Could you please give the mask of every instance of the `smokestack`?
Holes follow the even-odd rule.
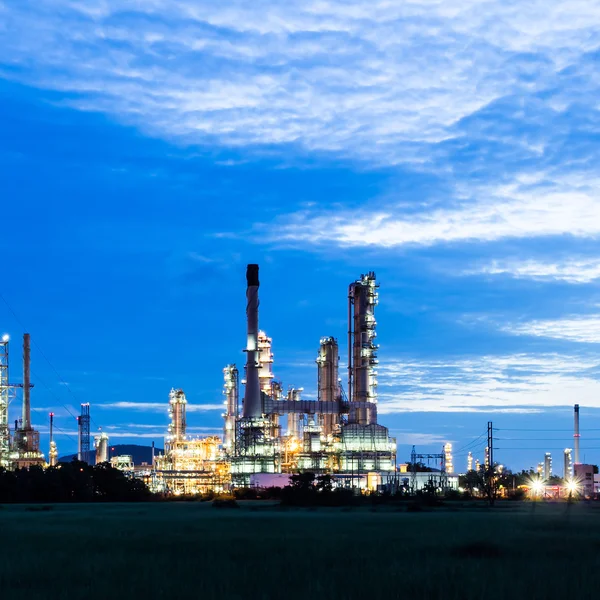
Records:
[[[23,337],[23,396],[22,419],[22,429],[28,431],[31,427],[31,416],[30,393],[30,334],[25,333]]]
[[[258,356],[258,310],[259,304],[258,293],[259,285],[258,270],[258,264],[248,264],[246,273],[247,283],[247,306],[246,310],[247,322],[247,339],[246,381],[243,408],[243,418],[257,418],[262,416],[263,411],[259,377]]]
[[[575,403],[574,408],[574,464],[580,464],[580,441],[579,418],[579,405]]]

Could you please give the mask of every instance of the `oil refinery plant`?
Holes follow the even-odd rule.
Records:
[[[153,456],[150,463],[137,467],[130,456],[109,456],[109,435],[100,431],[93,438],[96,463],[108,462],[132,475],[142,477],[154,491],[176,494],[193,494],[253,485],[263,487],[285,484],[286,475],[303,471],[332,475],[338,485],[375,489],[395,474],[396,441],[377,419],[377,354],[375,308],[378,301],[376,274],[369,272],[350,284],[348,296],[348,370],[346,391],[341,385],[338,341],[333,337],[322,337],[316,359],[317,397],[303,398],[303,388],[291,388],[284,392],[283,384],[275,379],[273,371],[272,339],[259,329],[259,268],[255,263],[247,267],[246,312],[247,327],[246,358],[243,382],[235,363],[224,367],[224,418],[223,436],[191,437],[186,432],[186,396],[182,389],[171,389],[168,407],[170,421],[163,452]],[[30,337],[25,333],[23,351],[23,384],[11,384],[8,378],[8,336],[0,340],[0,467],[12,469],[34,465],[53,466],[58,465],[58,452],[54,437],[54,414],[50,412],[50,445],[47,463],[39,448],[39,433],[31,426],[30,385]],[[78,460],[93,463],[90,430],[90,405],[83,403],[78,418]],[[8,416],[9,403],[17,388],[22,390],[22,415],[11,434]],[[239,386],[244,385],[243,397]]]
[[[395,473],[396,445],[387,428],[377,423],[377,356],[375,308],[378,301],[377,285],[374,273],[370,272],[350,284],[348,298],[348,375],[347,396],[340,383],[338,341],[332,337],[321,338],[316,361],[318,391],[316,399],[302,398],[302,388],[292,388],[285,392],[282,383],[274,379],[272,341],[260,328],[258,319],[259,289],[258,265],[250,264],[247,268],[246,310],[247,332],[245,379],[241,382],[236,364],[224,367],[224,387],[225,403],[223,439],[213,436],[195,439],[186,436],[186,399],[183,390],[171,390],[169,404],[170,423],[164,454],[155,458],[151,481],[153,489],[175,493],[194,493],[255,485],[266,486],[277,481],[277,476],[304,471],[332,475],[342,485],[374,489]],[[240,383],[245,385],[240,407]]]

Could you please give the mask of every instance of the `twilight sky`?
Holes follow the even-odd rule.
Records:
[[[600,1],[421,0],[405,1],[308,0],[301,2],[168,0],[0,0],[0,202],[2,270],[0,329],[12,334],[12,379],[19,375],[21,322],[32,335],[34,424],[41,429],[43,450],[47,453],[47,411],[57,412],[59,453],[74,452],[78,404],[89,401],[95,430],[101,425],[113,442],[163,443],[170,387],[183,387],[190,403],[188,421],[191,433],[220,432],[222,369],[228,362],[244,363],[245,263],[258,262],[261,268],[261,326],[274,340],[275,374],[286,386],[302,386],[314,398],[319,337],[335,335],[345,356],[347,285],[365,271],[375,270],[381,285],[377,317],[380,348],[380,419],[399,440],[399,463],[408,459],[412,443],[422,452],[437,452],[445,440],[455,444],[457,468],[464,469],[469,448],[482,458],[487,420],[498,428],[496,459],[513,468],[533,467],[550,450],[560,475],[562,448],[572,445],[572,404],[582,405],[582,459],[600,462],[600,122]]]

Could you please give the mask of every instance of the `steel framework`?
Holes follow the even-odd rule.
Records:
[[[8,413],[11,387],[9,383],[9,343],[8,336],[4,336],[0,342],[0,467],[8,468],[10,465],[10,441],[9,418]]]
[[[89,403],[81,404],[81,413],[78,419],[78,434],[79,432],[78,440],[79,444],[78,455],[78,460],[85,462],[89,464],[90,460],[90,407]]]
[[[416,494],[417,472],[417,462],[426,460],[428,462],[432,460],[435,461],[439,461],[440,469],[439,473],[440,481],[440,486],[443,493],[447,488],[446,457],[444,450],[440,453],[426,454],[417,453],[414,445],[411,452],[411,494]]]

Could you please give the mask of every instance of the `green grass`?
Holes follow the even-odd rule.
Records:
[[[208,503],[159,503],[151,504],[56,505],[45,511],[35,506],[0,506],[0,596],[1,600],[120,599],[130,598],[261,599],[422,599],[590,598],[595,596],[595,574],[600,566],[600,505],[540,505],[507,503],[492,510],[480,508],[411,513],[391,510],[348,509],[286,510],[256,508],[246,503],[239,509],[215,509]]]

